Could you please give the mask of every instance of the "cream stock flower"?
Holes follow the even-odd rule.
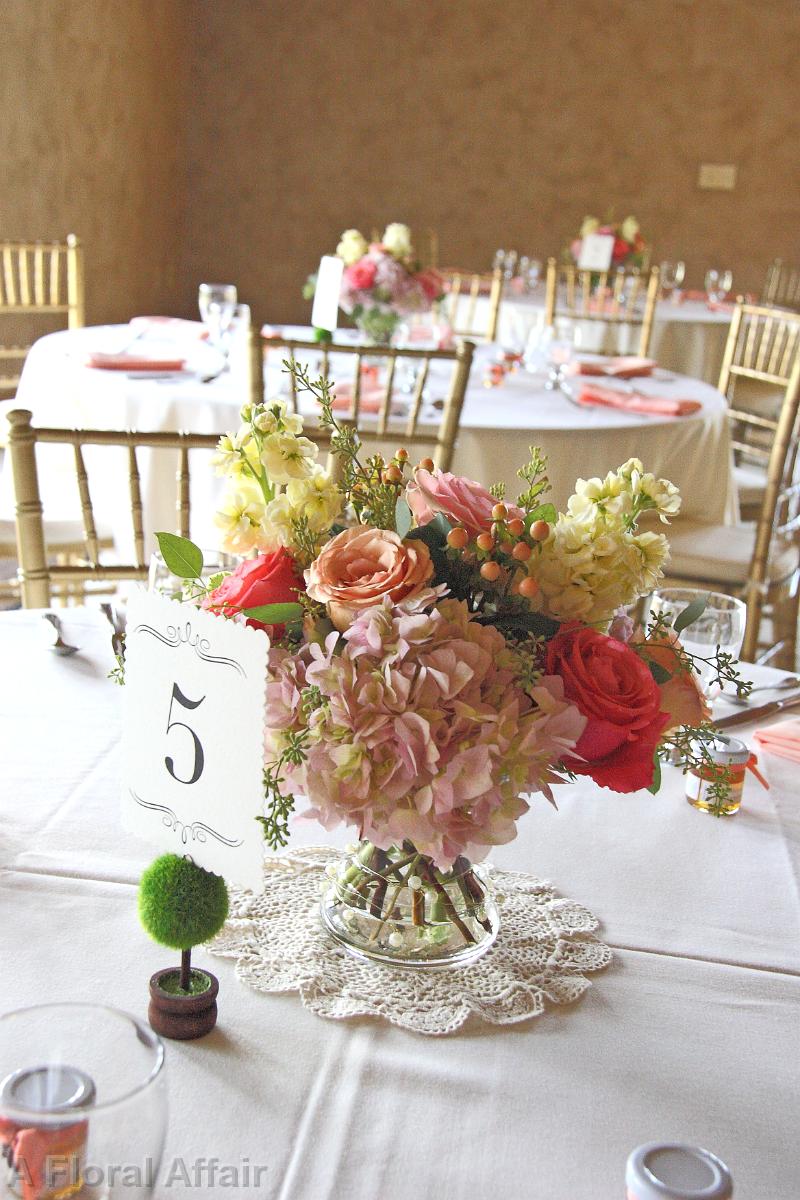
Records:
[[[394,221],[387,226],[382,238],[382,243],[389,252],[396,258],[400,259],[409,257],[412,251],[411,232],[408,226]]]
[[[250,418],[254,427],[262,434],[271,434],[277,432],[286,432],[298,435],[302,433],[303,427],[303,418],[298,414],[289,412],[286,401],[277,398],[257,407],[253,412]]]
[[[287,486],[287,496],[296,514],[307,518],[310,529],[315,532],[321,532],[327,529],[342,511],[342,496],[326,472],[320,465],[316,463],[310,476],[304,479],[292,479]]]
[[[620,229],[620,236],[626,241],[632,243],[639,231],[640,227],[639,223],[636,218],[628,215],[622,223]]]
[[[265,436],[261,444],[260,458],[272,483],[287,483],[291,480],[306,478],[311,475],[318,450],[315,444],[305,437],[286,432],[276,432]]]
[[[257,461],[254,451],[254,446],[250,429],[243,425],[237,434],[225,434],[220,437],[215,454],[211,457],[211,463],[218,475],[228,475],[239,476],[245,471],[248,464]]]
[[[241,478],[224,496],[221,506],[214,515],[214,523],[222,532],[221,547],[224,551],[235,554],[248,554],[251,550],[264,548],[267,544],[262,523],[264,518],[265,508],[263,497],[257,485],[250,484],[247,479]]]
[[[600,226],[600,223],[598,219],[594,217],[586,216],[581,226],[579,236],[582,238],[596,233]]]
[[[342,235],[335,252],[347,265],[351,265],[360,260],[368,250],[368,243],[358,229],[347,229]]]

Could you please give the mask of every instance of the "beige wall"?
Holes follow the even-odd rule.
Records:
[[[451,264],[486,265],[498,244],[545,255],[557,251],[587,212],[637,213],[659,257],[684,257],[698,282],[710,263],[733,267],[739,287],[759,287],[767,260],[778,254],[800,260],[800,127],[798,123],[800,16],[799,0],[456,0],[228,0],[221,4],[200,3],[196,35],[196,103],[190,130],[191,242],[184,272],[188,289],[202,274],[230,277],[268,319],[307,318],[308,308],[298,297],[302,278],[348,225],[369,229],[393,218],[440,229],[443,260]],[[700,192],[695,183],[700,161],[737,163],[740,178],[734,193]]]
[[[213,276],[236,281],[258,316],[278,321],[308,317],[299,293],[303,277],[349,224],[368,230],[393,218],[440,230],[442,258],[450,263],[483,266],[499,244],[544,256],[559,249],[586,212],[637,213],[659,257],[685,257],[697,282],[710,262],[733,266],[739,287],[758,287],[766,261],[776,254],[800,260],[800,118],[799,0],[335,0],[0,0],[0,162],[0,235],[37,237],[76,231],[87,243],[89,320],[115,320],[143,310],[194,311],[197,281]],[[736,162],[740,176],[734,193],[698,192],[695,180],[700,161]]]
[[[175,251],[185,205],[184,159],[185,5],[181,0],[4,0],[0,4],[0,236],[11,238],[53,238],[75,231],[86,243],[87,319],[91,322],[122,319],[134,313],[176,306],[179,263]]]

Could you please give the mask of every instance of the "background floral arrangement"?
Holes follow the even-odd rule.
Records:
[[[345,263],[340,295],[340,306],[373,341],[388,342],[401,321],[410,314],[428,311],[434,302],[443,296],[443,284],[440,275],[431,268],[423,269],[415,257],[409,227],[400,223],[391,223],[387,227],[381,240],[370,244],[357,229],[348,229],[342,235],[335,252]],[[304,297],[312,298],[316,284],[316,276],[310,276],[305,286]]]
[[[254,554],[226,576],[202,582],[198,548],[172,535],[159,535],[167,563],[186,580],[186,594],[211,612],[264,627],[271,634],[265,739],[265,836],[273,848],[285,844],[296,794],[308,797],[310,814],[329,829],[344,822],[381,849],[409,843],[439,869],[448,869],[461,855],[479,861],[494,844],[510,841],[533,793],[553,801],[554,786],[580,774],[621,793],[659,786],[659,759],[678,747],[688,766],[702,764],[722,801],[727,777],[712,762],[707,746],[714,736],[693,660],[680,645],[679,630],[700,615],[693,605],[670,627],[660,619],[638,630],[623,610],[656,585],[669,551],[665,535],[637,526],[646,511],[666,522],[680,508],[677,490],[632,459],[602,479],[579,480],[563,514],[547,502],[546,464],[536,450],[521,474],[521,492],[514,504],[478,483],[436,469],[429,458],[412,468],[407,450],[362,459],[357,434],[335,421],[329,384],[294,366],[298,387],[316,397],[342,471],[336,486],[316,462],[316,449],[281,400],[243,407],[241,429],[221,438],[216,462],[230,485],[218,517],[225,549]],[[711,660],[717,679],[745,688],[730,657],[717,651]]]
[[[577,264],[581,251],[583,238],[593,234],[613,236],[614,240],[611,263],[613,267],[643,267],[646,243],[640,231],[638,220],[633,216],[628,216],[620,223],[608,222],[602,224],[596,217],[586,216],[583,222],[578,235],[570,244],[569,254]]]

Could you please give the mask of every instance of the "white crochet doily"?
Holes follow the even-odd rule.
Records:
[[[494,946],[472,964],[430,970],[363,962],[349,953],[323,929],[319,910],[326,865],[340,861],[340,853],[327,847],[307,847],[266,863],[264,893],[232,891],[229,921],[207,948],[214,954],[237,959],[237,977],[262,992],[299,991],[303,1005],[320,1016],[337,1019],[374,1015],[421,1034],[442,1035],[458,1030],[472,1012],[490,1024],[510,1024],[540,1015],[547,1004],[573,1003],[591,984],[584,974],[609,965],[611,949],[591,936],[599,921],[580,904],[557,896],[550,885],[524,873],[492,870],[492,883],[501,897],[501,928]]]

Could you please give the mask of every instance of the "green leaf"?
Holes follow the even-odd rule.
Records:
[[[446,541],[447,535],[451,531],[452,526],[442,513],[437,513],[432,520],[426,527],[435,532],[439,537],[441,541]]]
[[[402,539],[406,537],[411,529],[412,519],[412,514],[409,505],[403,497],[399,496],[396,502],[395,509],[395,526],[398,536]]]
[[[530,512],[526,518],[526,523],[529,529],[534,522],[539,520],[543,520],[550,524],[555,524],[558,515],[555,506],[551,503],[543,503]]]
[[[203,565],[203,555],[201,549],[188,539],[175,534],[164,532],[157,532],[156,536],[161,554],[168,569],[177,577],[183,579],[200,579]]]
[[[662,665],[652,660],[647,660],[647,665],[656,684],[664,684],[672,678],[672,674]]]
[[[242,611],[247,617],[265,624],[287,624],[301,619],[303,614],[303,607],[297,602],[285,602],[257,606],[243,609]]]
[[[656,794],[660,790],[662,773],[660,761],[657,750],[654,756],[654,769],[652,782],[647,790],[652,794]]]
[[[673,623],[673,627],[676,633],[679,633],[699,618],[705,610],[707,603],[707,596],[699,597],[692,601],[682,612],[678,614]]]

